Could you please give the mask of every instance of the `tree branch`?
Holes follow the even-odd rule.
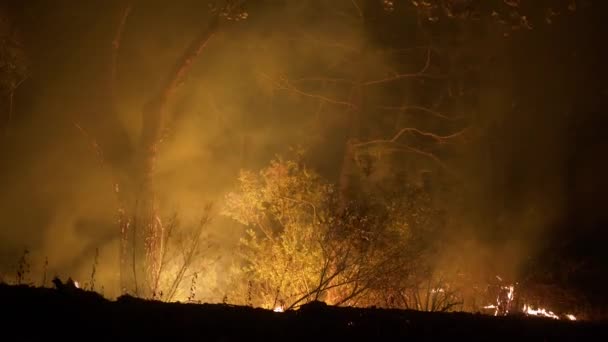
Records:
[[[444,168],[446,167],[441,160],[433,154],[411,146],[399,143],[398,140],[406,133],[412,133],[432,139],[439,144],[444,144],[447,140],[458,137],[464,133],[466,129],[460,131],[447,136],[443,136],[428,132],[426,132],[416,128],[407,127],[402,129],[390,139],[380,139],[368,141],[367,142],[355,143],[352,146],[356,148],[366,147],[368,146],[385,144],[394,146],[399,148],[395,150],[403,150],[424,156],[433,160]]]
[[[436,117],[449,121],[457,121],[463,119],[463,117],[450,117],[438,111],[433,110],[427,107],[422,106],[410,105],[406,105],[402,106],[383,106],[377,107],[384,110],[393,110],[401,112],[413,111],[417,111],[424,112]]]
[[[360,18],[362,18],[364,17],[363,12],[361,8],[358,4],[356,0],[351,0],[351,1],[353,5],[357,11]]]
[[[217,15],[213,15],[209,23],[199,34],[196,38],[185,51],[181,58],[177,62],[174,66],[172,71],[167,79],[158,96],[166,100],[168,98],[174,93],[178,85],[182,83],[187,73],[191,68],[194,61],[200,54],[208,44],[211,39],[216,33],[219,26],[219,18]]]
[[[351,85],[357,84],[353,81],[348,79],[338,78],[313,77],[307,77],[309,78],[305,78],[295,79],[291,81],[292,85],[294,83],[315,82],[336,83],[344,83],[353,84]]]
[[[430,78],[432,79],[443,78],[442,76],[436,75],[427,74],[426,72],[430,66],[431,54],[431,50],[430,47],[427,51],[427,55],[425,64],[422,69],[414,73],[410,73],[396,74],[392,76],[381,79],[374,80],[363,82],[364,86],[376,85],[377,84],[386,83],[408,78]]]
[[[351,108],[357,108],[354,104],[346,101],[333,99],[319,94],[308,93],[298,88],[291,84],[287,78],[282,75],[279,80],[275,80],[268,76],[260,72],[260,75],[276,85],[275,86],[277,89],[291,91],[303,96],[317,99],[327,103],[344,106]]]
[[[299,204],[304,204],[310,206],[313,212],[313,224],[317,223],[318,219],[317,214],[317,209],[315,205],[311,202],[306,200],[299,200],[284,196],[279,196],[280,198]]]
[[[313,37],[311,34],[303,33],[299,33],[306,38],[300,39],[290,38],[286,40],[289,42],[296,42],[300,44],[304,41],[307,41],[319,45],[327,47],[331,47],[338,48],[343,50],[355,52],[359,50],[358,47],[351,46],[341,43],[321,40],[321,39]]]
[[[392,142],[396,142],[400,137],[406,133],[414,133],[426,137],[430,138],[436,141],[437,143],[442,144],[446,142],[447,140],[455,138],[463,134],[466,130],[466,128],[462,130],[449,135],[443,136],[429,132],[423,131],[416,128],[407,127],[401,129],[393,138],[388,141]]]
[[[177,88],[183,81],[187,73],[191,68],[195,59],[202,52],[216,32],[219,26],[219,16],[214,14],[208,24],[200,31],[199,35],[195,38],[177,61],[166,79],[157,92],[146,105],[144,110],[141,141],[142,149],[148,153],[146,159],[148,163],[153,163],[153,157],[156,153],[156,145],[159,141],[161,137],[161,133],[164,129],[165,115],[165,108],[169,100],[175,92]],[[153,169],[153,165],[149,165],[145,168],[149,171]]]

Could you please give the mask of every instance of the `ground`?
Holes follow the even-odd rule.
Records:
[[[402,310],[389,310],[373,308],[343,308],[320,305],[309,305],[298,310],[279,313],[268,310],[220,304],[189,304],[148,301],[126,296],[110,301],[95,293],[72,288],[55,289],[0,285],[0,306],[4,312],[2,323],[4,336],[11,334],[21,340],[49,340],[53,337],[63,340],[122,340],[134,338],[140,340],[152,337],[156,339],[222,341],[325,340],[339,341],[360,340],[402,340],[406,339],[459,340],[530,340],[545,341],[568,340],[608,340],[608,322],[573,322],[522,316],[500,317],[466,313],[430,313]]]

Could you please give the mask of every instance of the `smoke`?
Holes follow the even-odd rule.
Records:
[[[115,29],[119,6],[98,3],[80,4],[64,3],[48,8],[42,3],[26,8],[13,3],[9,8],[24,39],[25,50],[29,55],[31,77],[17,93],[14,116],[2,145],[4,164],[2,181],[4,192],[0,205],[4,228],[1,233],[2,273],[10,278],[23,249],[31,250],[32,278],[42,278],[44,259],[49,259],[48,272],[85,281],[90,275],[96,247],[100,252],[97,283],[113,284],[116,280],[116,257],[119,236],[113,181],[124,176],[140,132],[141,110],[210,12],[204,2],[186,1],[181,6],[155,1],[134,8],[127,24],[119,52],[116,115],[103,91],[108,71],[108,53]],[[337,11],[351,6],[322,3],[324,15],[316,15],[319,8],[311,4],[261,2],[250,9],[257,14],[241,24],[228,22],[204,52],[172,102],[172,117],[160,152],[155,182],[163,215],[178,213],[186,227],[201,217],[205,203],[214,202],[219,208],[225,193],[233,186],[240,168],[259,168],[277,153],[285,152],[290,146],[314,143],[336,144],[321,137],[326,133],[319,130],[340,108],[325,108],[317,122],[310,119],[318,103],[298,99],[290,91],[277,91],[274,82],[283,74],[307,76],[317,74],[319,67],[343,61],[348,51],[357,47],[363,38],[361,32],[348,30],[349,23],[329,21]],[[239,226],[217,217],[210,228],[226,251],[238,241]],[[322,45],[335,41],[350,48],[321,49]],[[102,148],[103,164],[97,154],[96,143]],[[303,23],[315,24],[314,29],[303,30]],[[106,291],[116,290],[107,284]]]
[[[149,1],[134,8],[126,27],[119,54],[116,116],[101,92],[107,71],[107,55],[115,28],[118,7],[102,2],[41,4],[25,9],[15,4],[11,9],[31,62],[31,77],[17,92],[14,117],[2,142],[0,217],[4,228],[0,231],[1,272],[9,276],[24,247],[32,251],[33,278],[39,277],[45,256],[49,261],[49,271],[85,280],[90,274],[96,247],[100,249],[98,283],[115,284],[119,233],[116,221],[116,200],[112,192],[112,176],[123,173],[139,137],[142,104],[152,95],[209,13],[205,2],[183,0],[179,5],[165,1]],[[187,227],[200,219],[206,202],[221,206],[223,197],[234,185],[240,169],[259,169],[275,155],[284,153],[292,146],[306,146],[311,163],[332,181],[337,181],[349,128],[348,107],[350,88],[335,83],[293,82],[303,78],[379,78],[398,68],[418,69],[424,61],[425,53],[411,54],[407,61],[378,52],[361,55],[361,51],[379,51],[399,34],[408,39],[421,39],[393,22],[362,21],[352,1],[251,1],[248,20],[227,23],[204,51],[171,103],[171,117],[159,155],[155,182],[164,216],[178,213]],[[585,33],[567,35],[565,24],[554,29],[541,29],[510,38],[488,36],[462,46],[484,63],[485,72],[470,84],[478,85],[470,124],[483,133],[470,145],[459,147],[451,159],[459,177],[447,202],[450,218],[445,239],[450,242],[438,258],[437,265],[456,260],[482,275],[498,273],[517,279],[519,268],[540,249],[539,245],[567,213],[568,133],[576,99],[582,96],[578,87],[594,76],[580,76],[579,59],[570,56],[571,48],[590,48],[576,41]],[[230,263],[229,252],[236,245],[241,226],[217,216],[209,228],[221,247],[214,256],[222,256],[208,281],[221,282],[222,272]],[[399,127],[371,106],[360,122],[377,124],[363,131],[362,138],[390,138]],[[411,101],[423,98],[425,84],[370,90],[370,97],[381,101],[403,91]],[[105,164],[101,165],[91,145],[94,139],[103,148]],[[547,36],[565,38],[557,45],[539,43]],[[373,12],[378,6],[366,1],[363,10]],[[321,101],[313,94],[322,94],[335,102]],[[301,95],[289,86],[295,87],[313,96]],[[400,122],[417,122],[405,115]],[[445,108],[457,113],[462,109],[456,106]],[[76,123],[85,129],[86,135],[75,127]]]

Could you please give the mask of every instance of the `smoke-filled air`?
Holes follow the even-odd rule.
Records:
[[[72,278],[76,285],[114,299],[124,294],[163,301],[227,303],[285,311],[315,300],[341,306],[396,308],[429,311],[468,311],[502,316],[514,311],[568,320],[606,316],[606,194],[608,190],[605,128],[608,97],[605,34],[606,2],[587,0],[426,0],[304,0],[54,1],[14,0],[0,4],[0,282],[52,287],[53,277]]]

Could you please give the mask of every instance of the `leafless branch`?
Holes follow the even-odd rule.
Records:
[[[306,78],[295,79],[291,80],[292,85],[296,83],[315,82],[336,83],[340,83],[357,84],[353,81],[348,79],[338,78],[313,77],[308,77]]]
[[[204,215],[199,224],[195,232],[189,239],[189,246],[183,250],[184,256],[183,262],[180,266],[179,270],[173,281],[171,286],[170,286],[167,299],[170,301],[175,295],[180,284],[184,278],[184,275],[189,268],[192,264],[194,258],[199,249],[200,242],[203,230],[205,229],[210,219],[209,214],[211,207],[209,204],[205,210]]]
[[[334,304],[337,306],[339,306],[356,297],[360,295],[364,292],[370,289],[367,287],[361,287],[359,288],[355,287],[351,292],[351,293],[343,298],[339,301]]]
[[[424,45],[420,46],[416,46],[404,48],[389,49],[385,49],[377,52],[377,54],[404,54],[411,53],[418,50],[429,50],[433,51],[432,47],[427,45]]]
[[[351,0],[352,3],[356,10],[357,10],[359,17],[363,18],[364,17],[363,14],[361,7],[358,5],[357,0]]]
[[[271,230],[266,227],[265,226],[258,217],[257,219],[256,217],[256,223],[258,227],[270,241],[274,241],[274,238],[272,233]]]
[[[455,138],[462,135],[466,130],[466,129],[456,132],[452,134],[443,136],[429,132],[423,131],[419,129],[410,127],[406,127],[401,129],[389,142],[396,142],[400,137],[406,133],[412,133],[416,134],[433,139],[440,144],[446,143],[447,140]]]
[[[432,78],[430,79],[443,78],[439,75],[427,74],[426,72],[430,66],[431,55],[431,51],[430,47],[427,51],[427,55],[425,65],[419,71],[412,73],[398,73],[392,76],[381,79],[373,80],[364,82],[363,85],[366,86],[374,85],[378,84],[391,82],[403,79],[410,78]]]
[[[75,122],[73,124],[86,139],[87,139],[89,146],[95,154],[99,163],[103,169],[105,167],[105,163],[102,149],[94,138],[88,134],[88,133],[79,123]]]
[[[301,39],[290,38],[286,41],[301,43],[306,42],[314,43],[314,44],[327,47],[331,47],[349,51],[354,52],[359,50],[358,47],[351,46],[341,43],[323,40],[312,36],[313,35],[303,32],[298,33],[305,38]]]
[[[449,121],[457,121],[462,119],[462,117],[451,117],[444,114],[438,111],[423,106],[409,105],[402,106],[381,106],[378,108],[385,110],[392,110],[401,112],[414,111],[425,112],[433,116]]]
[[[398,140],[406,133],[412,133],[429,138],[433,139],[436,143],[441,144],[445,143],[450,139],[457,137],[463,134],[465,130],[460,131],[450,135],[443,136],[428,132],[426,132],[416,128],[407,127],[402,129],[390,139],[379,139],[358,143],[354,143],[352,147],[360,148],[375,145],[381,145],[381,144],[393,146],[393,150],[401,150],[410,152],[424,156],[431,159],[440,165],[445,168],[445,166],[441,160],[433,154],[411,146],[399,143]]]
[[[265,78],[274,84],[277,89],[285,90],[293,92],[303,96],[317,99],[327,103],[344,106],[351,108],[355,108],[355,105],[351,103],[346,101],[333,99],[323,95],[311,93],[306,92],[294,86],[286,77],[282,76],[277,80],[275,80],[270,77],[266,75],[261,73],[261,76]]]

